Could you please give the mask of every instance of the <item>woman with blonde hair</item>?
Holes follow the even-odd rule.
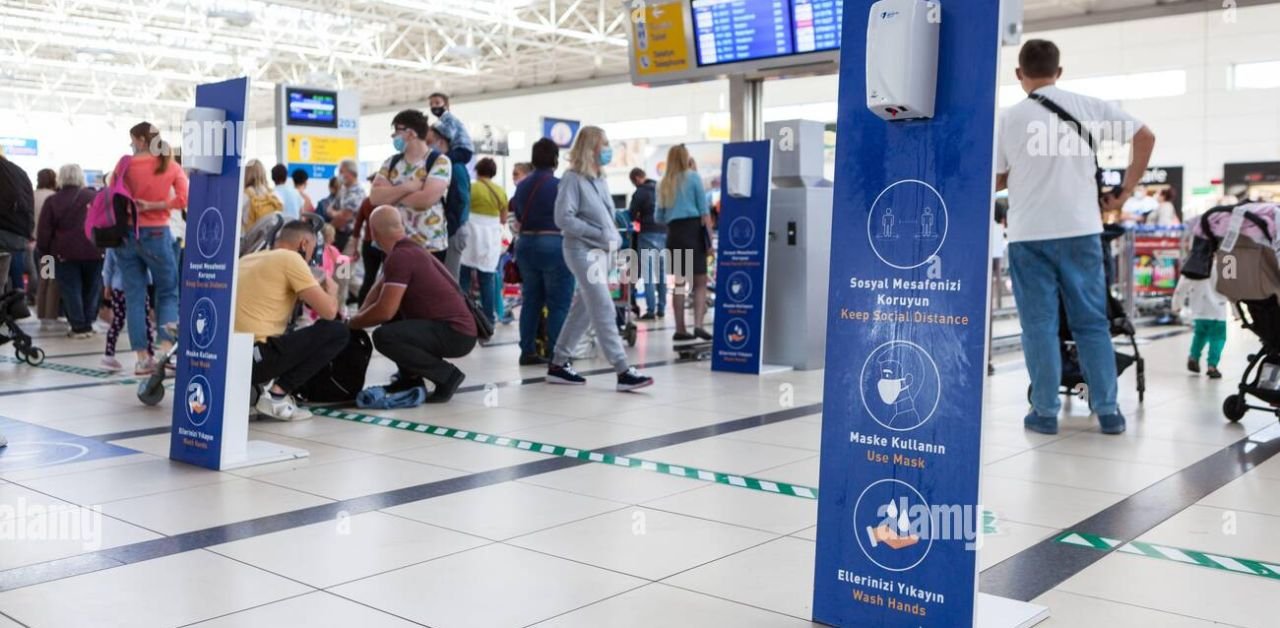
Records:
[[[653,380],[629,365],[617,327],[615,310],[608,285],[608,277],[621,241],[614,219],[614,208],[603,170],[612,160],[612,150],[603,129],[588,125],[580,130],[570,154],[570,168],[560,180],[555,207],[555,222],[563,234],[563,257],[577,282],[577,292],[557,341],[547,377],[548,384],[584,385],[587,381],[572,368],[569,357],[590,328],[594,328],[596,339],[617,373],[617,390],[624,392],[652,385]]]
[[[672,338],[676,342],[688,342],[700,339],[709,341],[713,336],[703,328],[707,307],[707,231],[710,227],[710,213],[703,182],[686,147],[681,144],[672,147],[668,152],[665,172],[658,187],[656,216],[658,221],[668,225],[667,246],[675,273],[675,287],[672,298],[677,330]],[[688,333],[684,316],[685,300],[690,291],[692,283],[694,318],[693,334]]]
[[[244,177],[244,190],[240,200],[241,211],[243,216],[243,225],[246,230],[254,225],[262,218],[270,214],[283,211],[283,204],[278,196],[274,194],[264,165],[257,158],[246,163]]]

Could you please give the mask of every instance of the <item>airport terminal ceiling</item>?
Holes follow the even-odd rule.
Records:
[[[433,90],[466,96],[601,79],[625,80],[627,73],[627,0],[388,0],[363,1],[297,0],[0,0],[0,110],[74,115],[84,113],[163,119],[177,115],[191,104],[196,83],[246,74],[254,81],[255,109],[265,122],[270,114],[273,83],[291,83],[360,90],[365,110],[423,101]],[[1028,31],[1222,8],[1217,2],[1141,0],[1028,0],[1023,8]],[[1242,0],[1237,5],[1259,4],[1257,0]]]

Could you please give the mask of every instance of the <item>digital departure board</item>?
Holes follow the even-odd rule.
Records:
[[[795,52],[791,21],[791,0],[692,0],[694,31],[699,67],[789,55]]]
[[[287,104],[287,121],[288,125],[337,128],[338,124],[337,111],[337,93],[332,91],[316,90],[297,88],[288,88],[286,92]]]
[[[843,0],[792,0],[795,49],[797,53],[803,53],[838,49],[840,45],[842,19],[842,8]]]

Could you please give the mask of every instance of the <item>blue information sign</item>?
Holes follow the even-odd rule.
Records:
[[[698,64],[703,66],[752,60],[792,54],[794,50],[792,36],[789,0],[693,0],[692,5]]]
[[[552,139],[560,148],[571,148],[581,126],[581,121],[573,120],[542,117],[542,137]]]
[[[989,264],[986,254],[992,206],[994,129],[999,45],[999,0],[942,4],[936,116],[922,121],[885,122],[866,109],[866,32],[871,0],[852,3],[843,30],[833,223],[814,609],[814,620],[835,626],[918,627],[965,627],[974,625],[977,547],[982,515],[979,499],[981,413],[986,365],[985,347]]]
[[[336,174],[339,166],[332,164],[292,163],[287,165],[291,173],[296,169],[303,169],[308,175],[309,179],[325,180],[327,186],[327,180],[337,175]]]
[[[245,369],[249,364],[230,365],[230,354],[235,284],[235,264],[238,251],[239,200],[241,192],[241,145],[229,146],[219,176],[194,171],[190,178],[186,247],[181,271],[180,330],[177,376],[175,382],[170,454],[173,459],[213,469],[219,469],[224,445],[223,421],[228,412],[246,414],[247,408],[224,408],[228,371],[233,368]],[[226,123],[239,124],[244,122],[247,105],[248,81],[242,78],[213,84],[198,85],[196,91],[196,106],[226,110]]]
[[[731,143],[724,145],[722,162],[727,170],[733,161],[748,160],[751,176],[749,196],[730,188],[729,176],[721,176],[721,205],[719,219],[719,239],[716,260],[717,281],[712,360],[712,370],[752,373],[760,373],[763,325],[769,215],[772,147],[771,140]]]

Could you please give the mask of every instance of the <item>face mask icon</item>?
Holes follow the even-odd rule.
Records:
[[[877,388],[882,402],[887,405],[893,405],[898,399],[909,387],[910,377],[905,378],[891,379],[881,379],[877,384]]]
[[[195,324],[196,330],[198,334],[204,334],[205,330],[207,326],[207,319],[203,316],[201,316],[196,319]]]

